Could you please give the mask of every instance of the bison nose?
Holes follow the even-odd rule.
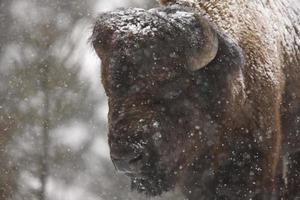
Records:
[[[117,171],[121,173],[128,174],[137,174],[141,173],[142,164],[143,156],[142,154],[138,154],[140,155],[125,157],[119,157],[112,155],[111,156],[112,161]]]

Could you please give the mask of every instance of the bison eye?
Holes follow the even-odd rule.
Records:
[[[159,91],[159,96],[165,100],[171,100],[176,99],[181,96],[184,92],[188,88],[190,84],[190,80],[183,77],[184,78],[175,79],[166,83],[165,83],[158,89]]]
[[[157,98],[155,98],[152,100],[152,104],[155,105],[162,105],[163,103],[163,99]]]
[[[163,96],[164,99],[166,99],[170,100],[178,98],[182,93],[182,90],[178,89],[174,90],[172,90],[164,93]]]

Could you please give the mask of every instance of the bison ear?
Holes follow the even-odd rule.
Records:
[[[243,50],[233,41],[224,34],[218,32],[219,46],[218,52],[215,58],[208,66],[209,69],[213,70],[215,74],[219,77],[219,80],[223,78],[226,83],[223,83],[222,87],[228,86],[227,95],[229,95],[230,100],[227,101],[234,105],[240,105],[244,103],[246,99],[246,87],[245,83],[244,74],[245,59]]]
[[[241,47],[224,34],[219,32],[218,35],[218,40],[219,45],[217,54],[215,58],[211,64],[215,66],[220,66],[218,67],[228,71],[228,70],[233,71],[231,70],[236,71],[243,70],[245,64],[245,60],[243,51]]]

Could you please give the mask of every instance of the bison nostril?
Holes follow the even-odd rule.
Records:
[[[134,158],[129,161],[129,164],[133,164],[138,162],[139,161],[143,159],[143,155],[141,153],[140,155]]]
[[[113,165],[114,163],[115,168],[118,172],[127,173],[130,168],[129,164],[126,160],[118,159],[112,159]]]
[[[117,171],[121,173],[130,174],[134,174],[139,173],[141,172],[142,164],[142,163],[138,161],[141,161],[143,159],[143,155],[141,154],[137,156],[136,156],[133,158],[116,158],[112,156],[112,161]]]

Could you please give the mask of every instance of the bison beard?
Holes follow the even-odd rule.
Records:
[[[164,192],[168,191],[173,188],[174,188],[174,181],[170,180],[172,178],[168,175],[164,173],[164,170],[160,169],[154,169],[153,171],[146,174],[141,174],[142,177],[138,178],[139,177],[132,177],[131,180],[131,187],[132,189],[150,196],[156,196],[161,194]]]
[[[262,199],[267,200],[282,197],[287,193],[287,199],[295,197],[298,188],[293,184],[289,193],[285,191],[285,186],[282,182],[282,167],[279,163],[284,154],[282,138],[281,127],[289,131],[294,126],[290,119],[297,118],[298,113],[289,111],[289,106],[300,102],[300,95],[293,89],[300,88],[298,68],[283,78],[283,67],[299,66],[299,58],[279,60],[284,58],[286,49],[272,48],[277,41],[267,34],[279,33],[263,21],[259,21],[263,26],[252,28],[252,21],[261,17],[256,11],[256,7],[236,21],[239,25],[226,21],[227,17],[234,19],[233,13],[226,13],[230,4],[214,1],[222,12],[216,13],[201,0],[202,9],[197,10],[196,0],[161,1],[169,6],[149,10],[137,9],[124,9],[101,14],[96,23],[92,37],[93,45],[102,62],[102,82],[108,98],[109,106],[108,122],[109,126],[109,142],[111,157],[116,169],[130,176],[133,189],[151,196],[159,195],[178,186],[189,200],[210,199]],[[285,146],[299,149],[299,139],[292,130],[287,139],[295,144]],[[211,16],[211,20],[221,20],[218,27],[200,14],[199,11]],[[294,172],[298,162],[289,164],[290,171]],[[287,82],[285,96],[283,92],[285,78]],[[248,1],[240,1],[248,6],[254,6]],[[234,41],[228,37],[229,33],[235,36]],[[293,179],[291,183],[298,183],[298,179]],[[286,44],[289,48],[294,44]],[[289,64],[286,60],[295,62]],[[285,43],[281,41],[277,45]]]

